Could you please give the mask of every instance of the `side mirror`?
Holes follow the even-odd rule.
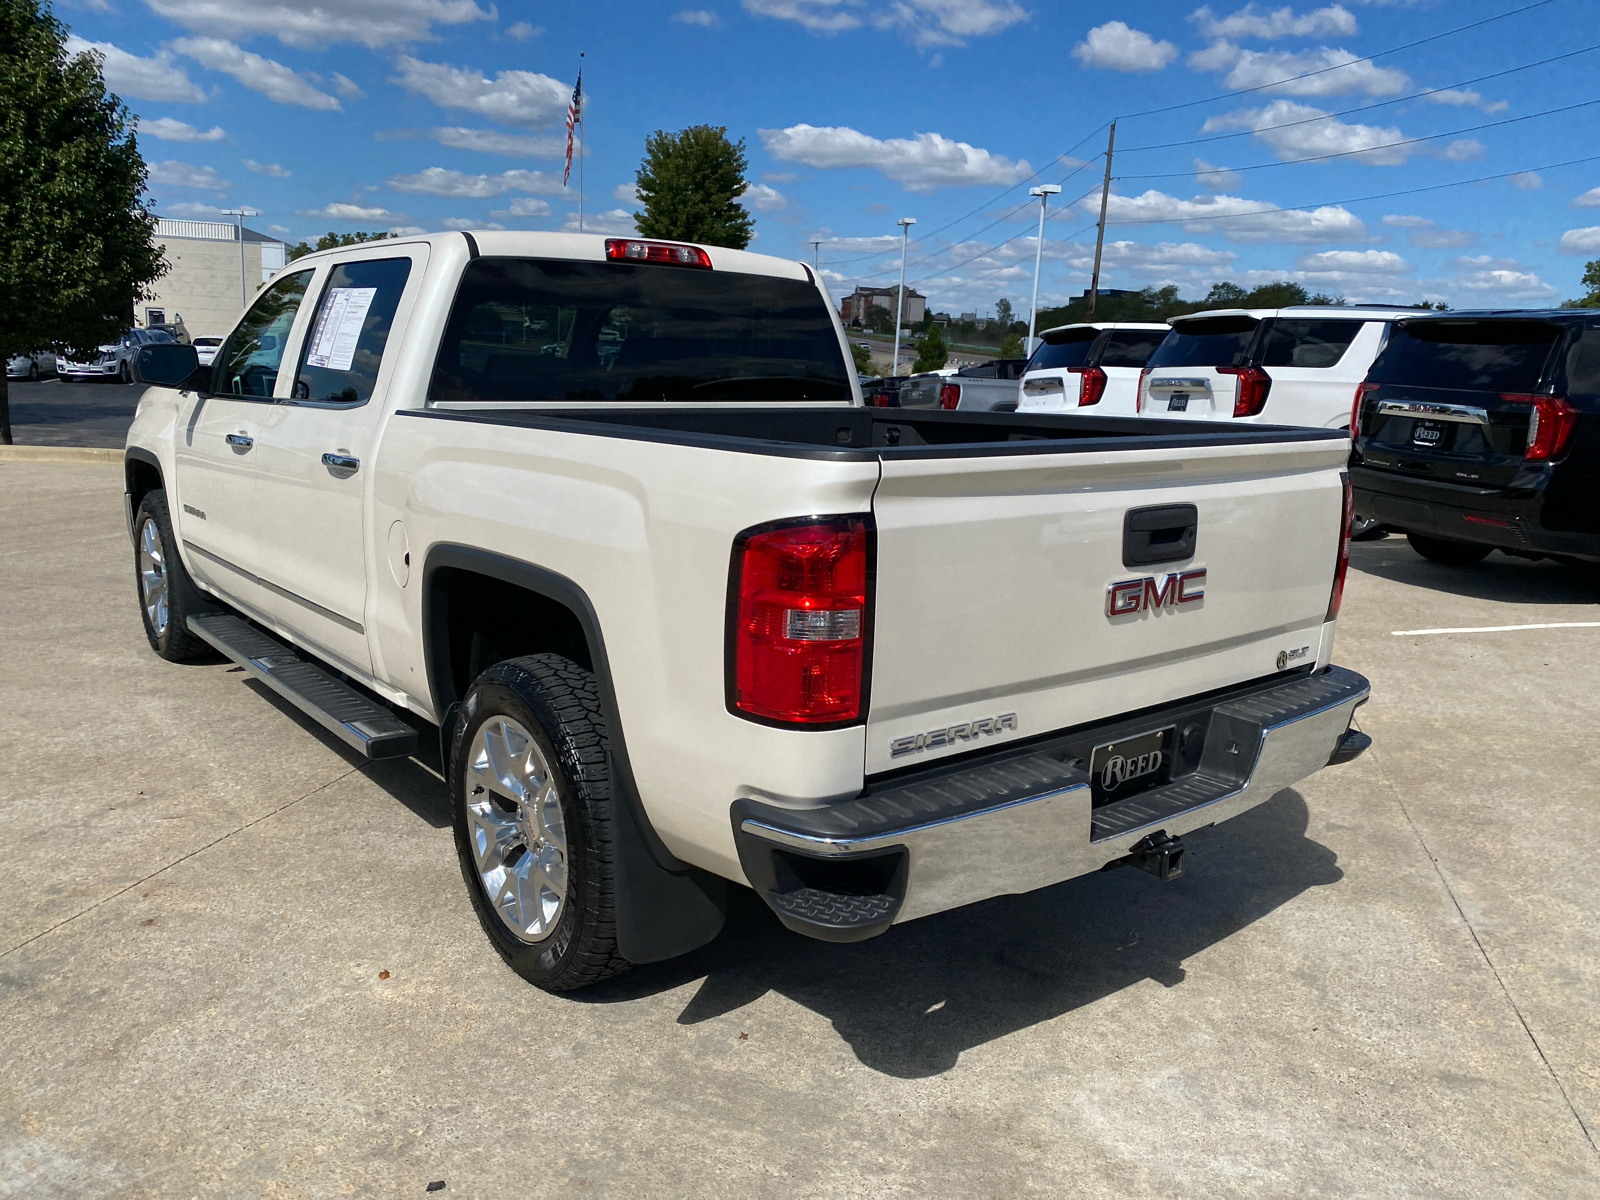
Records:
[[[178,388],[195,388],[199,382],[193,378],[199,371],[198,355],[194,347],[172,343],[142,345],[133,360],[132,371],[135,381],[145,385]]]

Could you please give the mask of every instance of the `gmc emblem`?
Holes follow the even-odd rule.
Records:
[[[1187,571],[1172,573],[1162,576],[1120,581],[1109,586],[1107,594],[1107,616],[1113,617],[1193,603],[1203,599],[1207,572],[1204,567]]]

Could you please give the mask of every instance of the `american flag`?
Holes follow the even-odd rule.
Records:
[[[581,121],[582,86],[581,69],[566,113],[566,124],[567,140],[563,181],[563,187],[567,186],[572,165],[575,125]]]

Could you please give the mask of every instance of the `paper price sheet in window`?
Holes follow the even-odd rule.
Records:
[[[377,291],[375,287],[358,288],[332,288],[321,312],[306,361],[309,365],[336,371],[344,371],[350,369],[365,318]]]

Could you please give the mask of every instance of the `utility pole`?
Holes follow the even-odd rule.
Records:
[[[1038,197],[1040,202],[1038,232],[1036,244],[1036,258],[1027,342],[1025,346],[1025,357],[1031,357],[1034,348],[1039,282],[1042,264],[1042,251],[1047,199],[1050,194],[1060,194],[1061,186],[1045,184],[1030,189],[1030,195]]]
[[[909,230],[910,226],[915,224],[916,218],[902,218],[896,223],[902,228],[903,234],[900,282],[896,305],[896,316],[891,377],[898,376],[898,364],[900,353],[902,319],[905,311],[905,280]]]
[[[814,269],[820,279],[820,246],[822,243],[822,239],[811,239],[810,243],[814,248]]]
[[[1114,120],[1110,126],[1101,201],[1090,293],[1087,310],[1087,318],[1093,319],[1096,309],[1109,188],[1111,174],[1116,124]]]

